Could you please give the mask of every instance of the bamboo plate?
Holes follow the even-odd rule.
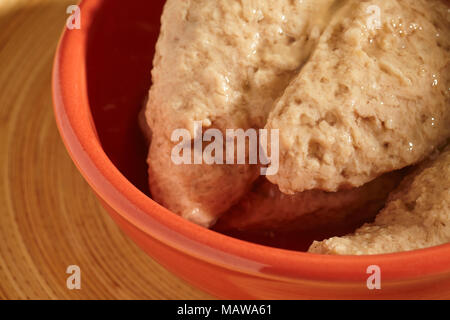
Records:
[[[76,1],[58,0],[1,0],[0,5],[0,209],[0,299],[204,299],[210,297],[173,276],[144,253],[122,233],[102,208],[68,156],[58,134],[53,115],[51,97],[51,67],[57,42],[67,17],[66,8]],[[69,290],[66,285],[67,277],[66,270],[69,265],[78,265],[81,270],[81,290]]]

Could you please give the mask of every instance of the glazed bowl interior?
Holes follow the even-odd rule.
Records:
[[[285,277],[304,277],[332,281],[365,279],[367,266],[375,264],[383,267],[385,279],[399,279],[448,272],[450,264],[450,249],[449,245],[411,252],[388,255],[353,257],[322,256],[272,247],[241,240],[196,226],[161,207],[151,199],[148,186],[146,158],[147,146],[137,124],[137,119],[151,83],[151,71],[155,45],[159,32],[159,23],[164,1],[135,0],[127,2],[120,0],[92,0],[82,2],[82,30],[65,31],[55,63],[55,110],[59,127],[68,150],[81,172],[102,200],[119,213],[122,218],[160,241],[213,263],[226,264],[232,260],[234,268],[241,270],[257,270]],[[287,238],[278,243],[268,244],[280,247],[294,247],[297,239]],[[252,242],[263,242],[256,238]]]
[[[163,1],[132,1],[128,2],[124,11],[122,1],[104,1],[102,8],[97,11],[88,35],[86,53],[86,70],[88,98],[94,124],[103,149],[112,162],[129,181],[148,196],[149,194],[146,159],[147,153],[146,143],[139,129],[137,119],[151,84],[151,76],[152,62],[156,41],[159,34],[159,19],[162,11]]]

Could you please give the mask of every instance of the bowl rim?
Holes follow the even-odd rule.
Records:
[[[450,243],[425,249],[391,254],[355,256],[344,256],[324,255],[274,248],[236,239],[196,225],[171,212],[148,197],[123,176],[110,160],[101,147],[91,115],[87,92],[86,67],[85,61],[88,33],[96,12],[106,0],[83,0],[80,4],[82,15],[82,26],[80,30],[69,30],[65,28],[60,40],[54,61],[52,87],[54,111],[58,128],[64,143],[72,159],[81,173],[96,193],[101,198],[124,219],[146,234],[171,247],[206,262],[236,271],[272,278],[284,278],[317,281],[367,281],[367,268],[372,265],[380,266],[384,281],[393,280],[403,280],[428,276],[436,276],[450,273]]]

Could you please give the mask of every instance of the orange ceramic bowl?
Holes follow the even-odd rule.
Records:
[[[81,29],[65,30],[56,55],[53,78],[54,110],[61,135],[74,162],[116,222],[140,247],[169,270],[194,285],[220,298],[250,299],[276,299],[433,298],[450,298],[450,244],[412,252],[374,256],[325,256],[274,248],[236,239],[192,224],[161,206],[148,196],[145,158],[147,149],[136,125],[137,116],[150,84],[151,63],[159,28],[160,15],[164,1],[135,0],[126,2],[121,0],[90,0],[81,2]],[[381,273],[381,290],[369,290],[367,286],[367,268],[372,265],[380,266]]]

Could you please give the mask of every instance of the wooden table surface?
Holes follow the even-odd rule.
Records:
[[[71,161],[60,139],[53,117],[51,95],[51,66],[57,42],[67,17],[66,8],[77,0],[0,0],[0,299],[202,299],[210,297],[171,274],[145,254],[121,232],[100,205],[96,198]],[[70,265],[78,265],[81,269],[81,290],[69,290],[66,285],[66,268]]]

